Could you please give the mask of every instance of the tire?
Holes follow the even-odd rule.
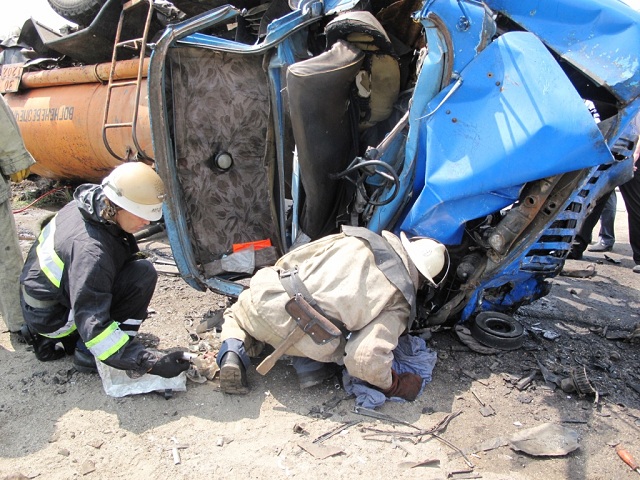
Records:
[[[64,18],[81,26],[86,26],[90,24],[107,1],[108,0],[48,0],[49,4],[54,11]]]
[[[482,312],[476,318],[470,327],[471,334],[477,341],[487,346],[503,350],[514,350],[522,346],[525,338],[523,326],[511,316],[495,312]]]

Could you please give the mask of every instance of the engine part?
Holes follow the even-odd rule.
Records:
[[[456,275],[459,280],[464,282],[468,280],[474,274],[481,264],[483,260],[483,255],[479,252],[474,252],[464,257],[458,266],[456,270]]]

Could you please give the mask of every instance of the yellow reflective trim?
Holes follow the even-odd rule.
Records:
[[[54,332],[46,334],[39,334],[48,338],[60,338],[68,336],[77,330],[75,323],[71,319],[71,324],[69,327],[69,321],[66,325]]]
[[[36,251],[41,269],[54,286],[59,288],[64,268],[64,263],[56,253],[54,247],[54,236],[56,228],[55,222],[56,217],[47,224],[40,234]]]
[[[114,321],[101,333],[86,343],[87,347],[96,358],[100,360],[105,360],[116,352],[129,341],[129,336],[120,329],[118,323]]]

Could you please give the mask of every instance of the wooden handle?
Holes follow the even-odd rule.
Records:
[[[619,445],[617,446],[616,447],[616,451],[618,455],[631,469],[636,470],[639,468],[639,467],[635,460],[629,452],[621,446]]]
[[[282,343],[268,356],[260,363],[256,369],[261,375],[264,375],[272,369],[278,359],[294,344],[304,337],[305,333],[302,329],[297,326]]]

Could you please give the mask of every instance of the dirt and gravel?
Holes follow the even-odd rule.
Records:
[[[637,474],[621,461],[613,447],[620,443],[640,461],[640,337],[638,274],[632,273],[624,204],[621,200],[616,225],[618,242],[608,255],[587,253],[583,261],[567,261],[566,271],[596,269],[593,277],[557,276],[549,296],[520,309],[516,317],[526,327],[527,339],[522,349],[487,356],[470,350],[449,330],[434,331],[427,344],[439,354],[432,381],[415,403],[387,403],[377,410],[384,419],[354,412],[354,399],[348,398],[336,379],[300,392],[293,369],[283,360],[264,378],[251,369],[248,376],[252,389],[246,397],[221,394],[215,379],[200,383],[188,381],[186,392],[175,392],[171,398],[155,393],[116,398],[105,395],[99,376],[75,372],[70,358],[44,364],[6,332],[0,333],[0,478],[86,479],[177,479],[352,478],[616,479],[637,478]],[[161,349],[180,348],[211,356],[219,343],[214,330],[197,336],[195,329],[226,301],[214,293],[196,291],[171,272],[160,274],[149,318],[142,327],[144,341]],[[511,447],[507,439],[516,433],[548,422],[576,433],[578,449],[558,457],[529,455]],[[43,208],[31,207],[15,216],[25,253],[35,238],[39,218],[60,206],[55,204]],[[563,392],[556,384],[574,371],[585,372],[598,396]],[[166,237],[161,233],[142,241],[141,247],[157,260],[172,257]],[[163,261],[158,268],[171,271]]]

